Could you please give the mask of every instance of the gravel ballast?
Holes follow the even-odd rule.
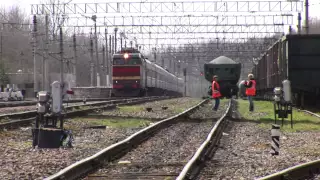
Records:
[[[167,179],[171,179],[178,176],[184,166],[188,162],[205,139],[216,121],[212,119],[216,119],[220,117],[226,109],[227,103],[223,102],[218,112],[211,111],[212,105],[211,103],[207,104],[202,108],[196,111],[191,115],[195,120],[188,119],[174,124],[167,128],[161,130],[155,134],[155,135],[132,151],[128,153],[119,160],[105,166],[104,168],[100,169],[95,173],[90,175],[90,179],[95,179],[96,176],[104,176],[104,178],[125,178],[131,178],[135,179],[139,178],[150,179],[156,178],[161,179],[165,178]],[[200,120],[204,117],[212,117],[211,120]]]
[[[219,148],[213,158],[206,163],[206,167],[201,172],[200,179],[253,179],[265,176],[296,165],[318,159],[320,154],[319,146],[320,144],[320,132],[307,132],[285,133],[281,133],[280,146],[280,156],[271,156],[271,129],[264,129],[258,126],[258,124],[251,121],[240,120],[234,121],[229,120],[228,126],[220,142]]]
[[[0,143],[2,144],[0,148],[1,153],[0,158],[0,177],[3,179],[42,179],[49,176],[70,165],[77,161],[92,155],[112,144],[120,141],[127,137],[145,127],[133,128],[111,128],[111,127],[104,129],[84,129],[82,128],[88,125],[81,121],[72,120],[66,121],[65,126],[70,128],[73,132],[74,137],[73,148],[47,149],[32,149],[32,143],[31,128],[29,127],[6,131],[0,131]],[[184,105],[185,109],[196,105],[189,102],[200,101],[202,100],[191,99],[187,100],[183,98],[178,98],[181,100],[175,100],[176,104],[188,103],[190,106]],[[150,102],[147,104],[152,105],[152,103],[159,104],[159,102]]]
[[[195,98],[183,97],[185,98],[177,98],[165,100],[162,100],[154,102],[150,102],[135,106],[134,108],[130,108],[122,107],[121,106],[115,110],[107,111],[103,111],[102,115],[110,116],[125,117],[152,118],[157,119],[164,119],[172,116],[182,112],[187,109],[192,107],[196,105],[202,101],[201,99]],[[145,108],[152,108],[152,111],[148,112]],[[162,107],[167,107],[167,109],[162,109]]]

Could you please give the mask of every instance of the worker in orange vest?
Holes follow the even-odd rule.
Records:
[[[253,97],[254,96],[256,95],[256,80],[255,82],[253,74],[249,74],[248,77],[248,81],[246,81],[244,85],[245,85],[246,89],[246,96],[248,97],[249,103],[249,111],[253,111],[254,110]]]
[[[213,77],[212,88],[212,98],[215,99],[215,106],[213,108],[214,111],[217,111],[218,107],[219,107],[221,94],[220,91],[220,87],[218,83],[218,76],[214,75]]]

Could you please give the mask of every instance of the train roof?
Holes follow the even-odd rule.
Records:
[[[162,67],[154,63],[149,60],[145,59],[146,62],[151,65],[156,67],[156,68],[160,70],[164,73],[166,73],[173,77],[177,77],[176,76],[168,71]]]
[[[208,63],[209,64],[238,64],[238,63],[229,58],[224,56],[219,56],[221,57],[216,58]]]
[[[298,39],[305,38],[303,39],[314,38],[320,38],[320,34],[287,34],[281,37],[282,41],[290,39]]]
[[[116,52],[118,53],[141,53],[138,49],[132,48],[123,48],[119,51]]]

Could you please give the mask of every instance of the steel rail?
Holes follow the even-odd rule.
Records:
[[[193,156],[184,167],[183,169],[179,175],[176,180],[192,179],[195,178],[190,176],[194,176],[200,171],[199,166],[199,162],[204,162],[206,157],[208,153],[210,153],[218,141],[216,140],[215,144],[214,142],[213,144],[213,139],[220,134],[216,132],[222,129],[223,123],[225,119],[229,114],[233,103],[233,99],[232,98],[229,102],[227,110],[225,112],[220,119],[216,122],[214,126],[211,130],[206,139],[200,146]]]
[[[283,170],[267,176],[258,178],[257,180],[275,180],[294,179],[300,179],[309,177],[313,175],[314,174],[318,174],[320,173],[319,168],[320,170],[320,159],[313,161],[297,165]]]
[[[168,97],[158,97],[154,96],[156,97],[138,98],[130,99],[120,100],[117,102],[113,102],[113,104],[109,104],[107,101],[103,103],[100,103],[98,104],[103,106],[88,108],[89,109],[78,110],[67,112],[66,112],[65,116],[72,117],[80,116],[82,115],[86,115],[91,112],[97,111],[98,110],[113,109],[121,105],[131,105],[148,102],[150,101],[167,99],[172,97],[166,96]],[[35,117],[32,117],[30,118],[15,120],[3,123],[0,123],[0,129],[5,128],[13,128],[15,127],[29,124],[35,121]],[[83,106],[82,104],[80,107]]]
[[[25,101],[21,102],[17,101],[7,102],[2,102],[1,100],[0,104],[0,108],[11,107],[28,106],[36,105],[39,102],[35,101]],[[90,98],[86,99],[86,102],[97,101],[102,101],[118,99],[125,99],[123,98]],[[74,103],[83,102],[83,99],[72,99],[68,100],[64,100],[63,103]]]
[[[142,99],[140,98],[130,98],[128,99],[117,99],[105,101],[93,103],[80,105],[73,105],[65,107],[66,111],[67,110],[74,108],[80,107],[93,106],[102,105],[108,103],[114,103],[125,102],[129,100]],[[0,115],[0,119],[5,118],[10,118],[14,119],[15,118],[19,118],[24,117],[22,118],[36,116],[37,114],[37,110],[33,110],[31,111],[26,111],[14,113],[4,114]],[[150,96],[153,97],[157,97],[155,96]]]
[[[106,148],[95,154],[94,155],[79,161],[65,168],[59,172],[45,179],[47,180],[62,179],[66,179],[70,180],[73,179],[77,179],[86,175],[94,170],[98,168],[106,162],[109,162],[117,158],[121,154],[127,151],[133,149],[137,145],[141,143],[145,140],[150,137],[154,134],[159,130],[165,127],[169,124],[187,115],[195,110],[208,101],[207,99],[194,106],[188,109],[183,112],[153,124],[131,135],[125,139]]]

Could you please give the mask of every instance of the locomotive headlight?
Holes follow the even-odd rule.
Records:
[[[129,58],[129,54],[125,53],[124,56],[125,59]]]
[[[116,80],[115,83],[118,83]]]
[[[138,83],[138,81],[135,82]]]

